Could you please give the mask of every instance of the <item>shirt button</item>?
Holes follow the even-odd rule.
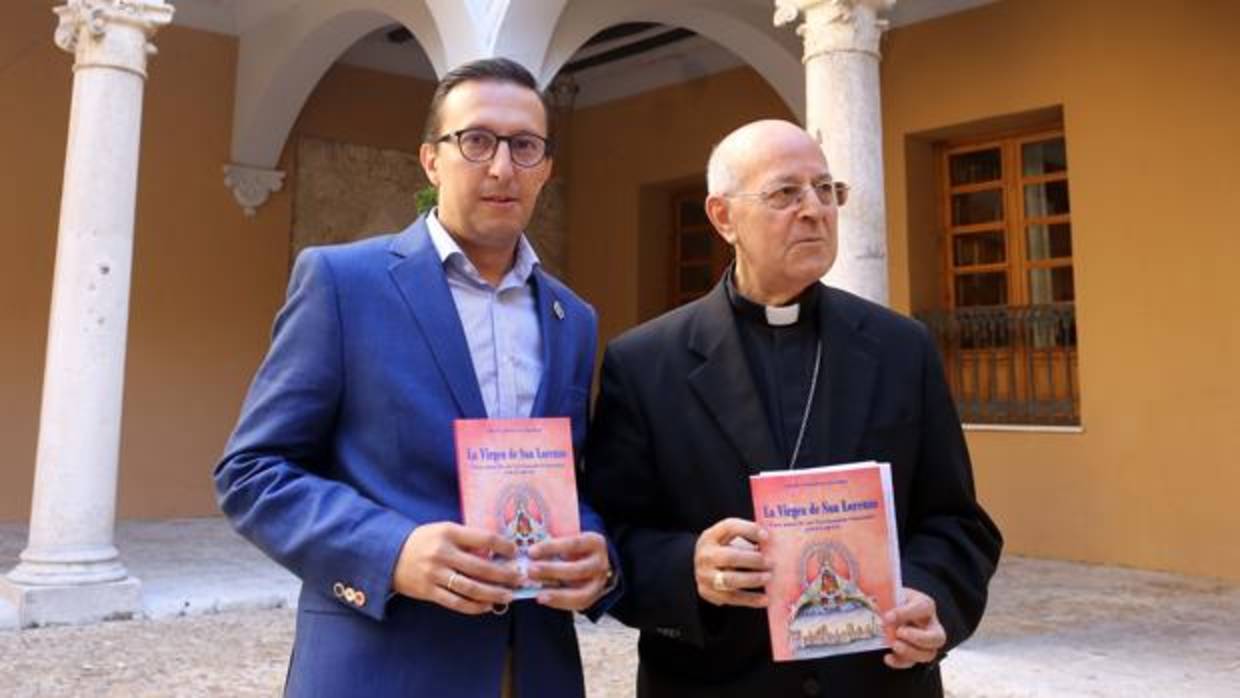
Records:
[[[803,683],[802,687],[806,696],[816,696],[820,694],[821,688],[819,681],[813,677],[808,677]]]

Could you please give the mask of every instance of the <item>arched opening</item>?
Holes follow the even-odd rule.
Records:
[[[437,74],[444,69],[444,51],[439,28],[425,3],[396,0],[318,0],[298,5],[285,16],[277,17],[249,31],[242,37],[238,66],[232,154],[233,163],[262,168],[273,168],[279,159],[293,125],[310,95],[330,68],[361,40],[394,24],[407,28]]]
[[[642,0],[624,3],[604,2],[600,0],[578,0],[569,5],[559,19],[546,51],[540,74],[546,84],[581,52],[584,45],[612,27],[633,24],[652,23],[690,31],[728,51],[749,66],[768,83],[792,112],[802,118],[805,99],[804,75],[800,62],[801,43],[793,33],[772,27],[769,7],[764,3],[742,3],[729,0],[689,4]]]
[[[347,242],[378,234],[401,231],[417,217],[415,194],[428,185],[418,159],[427,108],[438,77],[430,59],[411,31],[403,25],[389,22],[369,31],[344,50],[310,92],[290,131],[283,159],[292,199],[291,259],[305,246]]]
[[[576,50],[558,62],[558,71],[549,81],[552,91],[574,96],[560,123],[567,126],[557,165],[567,176],[565,227],[567,274],[574,287],[599,309],[602,339],[707,292],[731,259],[731,251],[712,229],[704,214],[706,160],[713,145],[739,125],[760,118],[798,119],[777,90],[737,52],[688,26],[647,21],[629,21],[610,25],[584,38]]]

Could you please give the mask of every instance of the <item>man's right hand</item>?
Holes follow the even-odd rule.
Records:
[[[695,579],[699,595],[711,604],[766,608],[768,600],[763,586],[770,581],[772,565],[756,547],[769,535],[754,522],[736,518],[727,518],[704,530],[697,540],[694,557]]]
[[[520,574],[512,560],[516,554],[515,544],[494,533],[449,522],[439,522],[416,527],[406,539],[393,572],[393,590],[402,595],[434,603],[458,612],[475,615],[492,611],[496,605],[506,605],[512,601],[512,589],[519,586]],[[492,561],[493,555],[505,559]]]

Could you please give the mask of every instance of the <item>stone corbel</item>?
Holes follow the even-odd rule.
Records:
[[[251,217],[255,215],[258,208],[268,200],[271,194],[282,189],[285,174],[283,171],[259,168],[235,164],[227,164],[222,168],[225,174],[224,183],[232,191],[237,202],[243,209],[246,216]]]

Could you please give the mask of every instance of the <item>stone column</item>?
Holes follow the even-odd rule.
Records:
[[[775,25],[780,26],[795,21],[800,14],[806,19],[796,29],[804,41],[807,88],[806,129],[822,143],[832,174],[852,186],[847,205],[840,210],[839,230],[840,250],[836,261],[825,281],[884,305],[888,304],[888,282],[882,128],[879,69],[879,39],[887,23],[877,18],[876,12],[892,7],[896,0],[776,0]]]
[[[76,56],[45,370],[29,539],[18,566],[0,583],[0,593],[15,604],[22,627],[128,617],[140,611],[140,586],[120,562],[113,540],[127,324],[142,103],[148,55],[156,52],[148,39],[172,18],[173,9],[161,0],[71,0],[54,10],[59,17],[54,42]]]

